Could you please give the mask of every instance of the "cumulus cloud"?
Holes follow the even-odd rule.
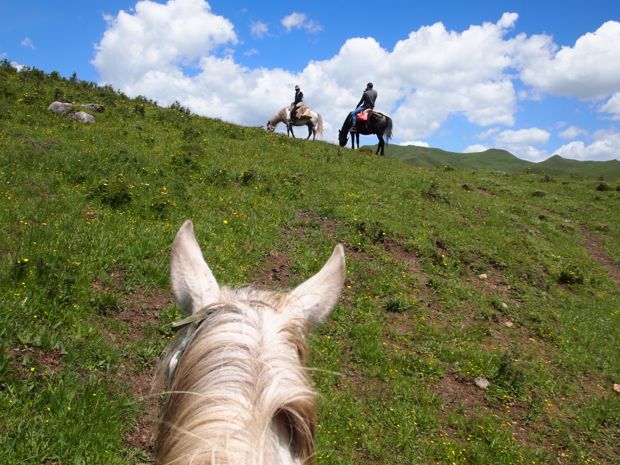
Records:
[[[34,42],[28,37],[23,38],[20,43],[23,47],[29,48],[34,50],[35,49]]]
[[[560,147],[555,153],[565,158],[580,160],[596,160],[600,161],[616,159],[620,159],[620,133],[614,132],[601,131],[595,134],[594,139],[590,144],[585,143],[582,141],[573,141]]]
[[[269,30],[269,28],[267,24],[263,22],[257,21],[252,23],[250,27],[250,31],[252,36],[259,39],[264,37],[268,34]]]
[[[483,152],[489,149],[490,148],[486,146],[481,144],[474,144],[466,147],[463,151],[465,153],[476,153]]]
[[[416,140],[414,141],[405,141],[398,144],[398,145],[403,146],[415,146],[429,148],[430,146],[427,142]]]
[[[529,85],[528,95],[566,92],[578,96],[599,96],[615,87],[616,94],[600,107],[601,112],[620,116],[620,85],[614,84],[620,77],[620,72],[614,74],[620,60],[615,60],[617,51],[610,46],[620,23],[610,22],[578,40],[574,47],[559,49],[548,35],[508,35],[518,20],[517,13],[505,13],[499,20],[471,26],[462,31],[450,31],[440,22],[419,28],[397,42],[390,51],[372,37],[357,37],[346,40],[335,55],[327,59],[311,61],[299,73],[279,68],[247,68],[233,58],[239,43],[233,24],[227,19],[214,13],[205,0],[169,0],[165,3],[140,0],[133,10],[106,17],[107,28],[96,48],[93,63],[99,72],[103,83],[109,83],[131,96],[144,95],[166,105],[176,100],[196,113],[248,125],[260,125],[292,99],[292,85],[299,83],[303,87],[306,102],[323,116],[326,140],[334,141],[345,117],[359,99],[367,81],[373,81],[379,94],[376,109],[390,115],[394,121],[394,141],[421,141],[435,133],[451,115],[461,115],[472,124],[491,128],[478,135],[482,143],[468,148],[486,148],[491,141],[523,158],[540,159],[546,155],[540,147],[549,142],[549,134],[541,129],[501,130],[514,127],[519,95],[514,85],[519,76]],[[302,13],[294,12],[281,20],[285,30],[301,29],[311,32],[320,30],[320,25]],[[593,72],[580,70],[570,86],[562,84],[562,73],[569,62],[576,68],[592,68]],[[257,39],[270,30],[265,23],[256,22],[251,25],[251,34]],[[187,67],[194,67],[191,73],[186,72]],[[605,76],[593,76],[598,71]],[[240,53],[255,54],[252,50]],[[576,90],[581,84],[585,90]]]
[[[620,89],[620,21],[608,21],[592,33],[588,33],[580,37],[573,47],[562,47],[559,51],[548,36],[537,36],[530,40],[531,47],[522,49],[519,54],[526,59],[522,61],[521,79],[526,83],[545,92],[560,95],[582,98],[602,98]]]
[[[620,92],[616,92],[600,109],[601,112],[608,113],[611,115],[614,120],[620,120]]]
[[[492,138],[492,146],[501,149],[506,150],[518,157],[537,162],[546,159],[550,155],[543,149],[539,146],[546,144],[550,140],[550,135],[547,131],[537,128],[529,128],[518,130],[507,130],[496,133],[494,132],[489,134]],[[480,144],[475,144],[467,147],[464,151],[469,153],[487,150],[488,146]]]
[[[304,29],[309,32],[314,33],[322,31],[322,26],[317,22],[309,19],[305,13],[294,12],[282,18],[281,23],[286,29],[289,32],[294,29]]]
[[[570,126],[564,130],[559,133],[559,137],[563,139],[574,139],[579,136],[587,134],[587,133],[588,132],[581,128],[574,126]]]
[[[101,41],[96,47],[96,55],[92,62],[99,72],[103,82],[119,85],[124,88],[139,88],[142,80],[152,80],[153,76],[162,73],[174,74],[180,65],[190,65],[212,52],[219,46],[226,44],[235,44],[237,40],[232,23],[227,19],[212,13],[208,4],[203,0],[169,0],[165,5],[146,0],[137,3],[133,14],[121,10],[113,20],[108,20],[108,27]]]

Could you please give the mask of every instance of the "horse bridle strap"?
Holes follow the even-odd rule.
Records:
[[[174,354],[170,357],[165,378],[166,386],[169,387],[175,374],[180,361],[184,354],[195,338],[200,327],[211,313],[221,308],[230,307],[230,304],[211,304],[202,308],[191,315],[179,321],[173,322],[171,326],[173,330],[179,331],[187,328],[176,348]]]

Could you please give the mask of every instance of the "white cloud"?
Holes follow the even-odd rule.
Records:
[[[620,161],[620,133],[616,132],[600,132],[595,135],[595,139],[591,144],[587,144],[582,141],[573,141],[558,148],[555,153],[565,158],[580,160],[599,160],[599,161],[616,159]]]
[[[537,128],[528,128],[530,129],[513,130],[509,130],[501,132],[496,139],[498,143],[509,145],[517,145],[542,144],[548,142],[550,135],[547,131]]]
[[[543,149],[536,147],[540,145],[545,144],[549,141],[550,135],[547,131],[537,128],[530,128],[518,130],[507,130],[499,133],[494,141],[494,147],[506,150],[518,157],[536,162],[548,158],[549,154]]]
[[[134,87],[149,74],[161,72],[173,72],[180,65],[190,64],[207,55],[219,46],[238,42],[231,21],[212,13],[208,4],[203,0],[170,0],[165,4],[143,0],[136,3],[134,15],[121,10],[113,21],[108,26],[101,41],[96,47],[96,56],[92,62],[99,71],[103,82],[120,85],[124,87]]]
[[[141,0],[131,12],[122,11],[107,20],[107,28],[96,49],[93,63],[100,73],[101,79],[131,96],[144,95],[166,105],[176,100],[196,113],[248,125],[264,124],[267,119],[292,100],[294,83],[302,85],[306,102],[323,116],[326,140],[335,141],[338,128],[357,102],[368,80],[374,82],[378,93],[377,110],[390,115],[394,122],[394,141],[421,141],[438,130],[451,115],[462,115],[472,124],[491,128],[477,135],[484,145],[469,146],[473,150],[499,144],[516,155],[537,160],[546,155],[540,147],[549,142],[549,133],[535,128],[517,131],[501,131],[514,125],[518,99],[514,83],[516,68],[540,97],[555,89],[552,70],[558,70],[559,53],[551,38],[546,35],[505,37],[517,21],[518,14],[506,13],[495,23],[486,22],[460,31],[447,30],[442,23],[421,27],[396,43],[392,50],[385,49],[374,37],[351,38],[344,42],[337,53],[328,59],[312,61],[299,73],[279,68],[247,68],[234,59],[238,43],[233,25],[229,20],[213,13],[206,0],[168,0],[165,4]],[[295,29],[316,30],[321,27],[302,13],[293,13],[281,21],[288,31]],[[613,97],[599,109],[604,112],[620,116],[620,97]],[[250,28],[255,37],[268,33],[268,25],[256,21]],[[573,50],[574,64],[585,48],[578,40]],[[608,37],[613,25],[598,29],[594,35]],[[598,40],[587,50],[603,49]],[[194,73],[184,73],[186,66],[194,67]],[[608,59],[599,52],[594,60]],[[545,71],[535,74],[538,64]],[[237,53],[254,54],[254,49]]]
[[[614,120],[620,120],[620,92],[616,92],[600,109],[599,111],[610,114]]]
[[[413,146],[424,147],[429,148],[430,146],[427,142],[415,140],[416,141],[409,141],[401,142],[397,145],[404,146]]]
[[[264,37],[268,34],[269,30],[269,28],[267,24],[263,22],[257,21],[252,23],[250,27],[250,31],[252,36],[259,39]]]
[[[252,48],[245,52],[244,51],[244,56],[251,56],[258,55],[259,53],[258,49]]]
[[[322,26],[317,22],[309,19],[305,13],[294,12],[289,15],[285,16],[281,21],[281,23],[286,29],[288,33],[293,29],[304,29],[309,32],[314,33],[322,31]]]
[[[607,96],[620,89],[620,33],[620,22],[608,21],[592,33],[588,33],[580,37],[573,47],[562,47],[559,51],[548,36],[534,36],[529,43],[534,46],[521,51],[522,58],[527,57],[522,64],[521,78],[524,82],[545,92],[581,98],[599,98]]]
[[[486,146],[481,144],[474,144],[467,147],[462,151],[465,153],[476,153],[483,152],[489,149],[490,148]]]
[[[21,40],[20,44],[24,47],[33,49],[34,50],[35,48],[34,43],[30,38],[26,37],[25,38]]]
[[[571,126],[559,133],[559,137],[563,139],[574,139],[578,136],[588,134],[586,133],[588,132],[581,128],[575,126]]]
[[[495,127],[494,127],[477,134],[476,133],[476,138],[483,140],[489,139],[490,138],[496,135],[500,130],[499,128]]]

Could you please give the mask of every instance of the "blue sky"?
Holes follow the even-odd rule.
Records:
[[[177,100],[197,113],[247,125],[264,125],[267,119],[292,100],[295,83],[303,88],[307,103],[324,117],[325,140],[333,142],[346,114],[357,103],[366,82],[373,81],[379,94],[376,108],[394,118],[394,143],[426,145],[459,152],[483,150],[492,147],[505,148],[521,158],[538,161],[557,153],[568,158],[596,160],[620,159],[620,1],[513,1],[355,2],[354,7],[344,2],[255,2],[239,0],[171,0],[167,1],[91,0],[86,1],[0,0],[0,15],[4,22],[0,34],[0,55],[18,66],[31,66],[69,76],[75,71],[80,79],[109,84],[131,96],[144,95],[166,106]],[[369,137],[362,143],[374,143],[376,139]]]

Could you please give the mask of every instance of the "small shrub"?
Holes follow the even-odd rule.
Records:
[[[385,301],[383,306],[385,310],[390,313],[403,313],[409,310],[412,306],[410,302],[403,298],[399,297],[394,297]]]
[[[123,309],[117,298],[115,294],[111,292],[102,292],[92,296],[89,302],[91,306],[97,314],[106,316],[120,312]]]
[[[558,281],[560,284],[565,284],[569,285],[576,284],[584,284],[584,278],[583,273],[575,266],[571,265],[564,268],[566,269],[561,270],[559,274]]]
[[[374,243],[383,243],[387,238],[387,234],[382,224],[378,222],[374,222],[368,223],[369,222],[360,221],[355,224],[355,228],[358,234],[369,240]]]
[[[113,208],[119,208],[130,203],[132,199],[132,195],[129,187],[122,178],[111,182],[103,181],[97,186],[91,196],[94,197],[98,197],[102,203]]]
[[[441,201],[446,203],[450,203],[445,193],[441,192],[439,189],[439,185],[435,181],[431,181],[430,185],[427,191],[423,192],[423,197],[429,200],[437,201]]]
[[[259,175],[253,170],[249,170],[242,172],[237,178],[238,183],[244,186],[248,186],[254,184],[259,181]]]
[[[608,191],[612,190],[612,188],[610,184],[606,182],[601,182],[597,185],[596,190],[599,191]]]
[[[494,379],[497,384],[505,390],[506,390],[509,395],[517,397],[523,393],[526,380],[526,376],[523,370],[517,366],[513,357],[510,353],[506,353],[501,358]]]
[[[547,195],[546,192],[538,190],[537,190],[532,193],[532,196],[537,197],[543,197]]]

